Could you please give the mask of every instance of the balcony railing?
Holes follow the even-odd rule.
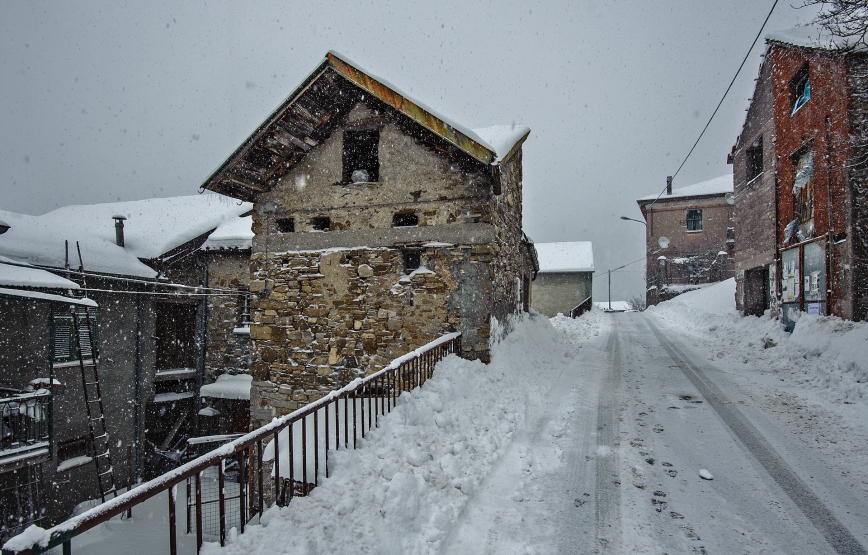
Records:
[[[168,492],[169,506],[168,554],[177,555],[177,485],[190,480],[187,530],[195,529],[197,550],[201,549],[204,539],[203,518],[217,509],[214,539],[224,546],[228,529],[227,524],[236,522],[242,534],[246,524],[270,504],[286,505],[296,496],[306,495],[318,485],[321,474],[328,478],[328,459],[330,450],[357,448],[357,442],[394,408],[401,393],[419,386],[432,376],[435,364],[449,354],[461,352],[461,333],[451,333],[391,362],[386,368],[367,377],[358,379],[314,402],[234,440],[105,503],[44,531],[40,540],[33,534],[16,536],[3,546],[3,555],[37,555],[62,544],[64,555],[71,555],[73,538],[163,492]],[[216,500],[209,495],[208,481],[215,481]]]
[[[52,395],[46,389],[34,392],[17,394],[0,398],[0,468],[5,468],[22,466],[36,457],[45,457],[49,455],[51,436],[50,416]]]

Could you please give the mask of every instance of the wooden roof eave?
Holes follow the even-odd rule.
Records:
[[[227,177],[226,173],[236,164],[240,162],[247,153],[277,121],[281,119],[294,103],[329,67],[328,60],[325,60],[313,71],[291,95],[228,157],[206,180],[201,188],[206,189],[246,201],[252,201],[258,193],[264,191],[263,187],[254,187],[235,178]],[[228,180],[239,186],[229,189],[221,185],[223,180]]]
[[[420,125],[458,148],[476,160],[485,164],[491,164],[495,157],[495,153],[451,125],[436,115],[390,87],[389,85],[382,83],[329,51],[326,58],[327,63],[338,73],[356,86],[405,115]]]

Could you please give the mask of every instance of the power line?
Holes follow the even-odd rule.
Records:
[[[699,136],[682,162],[672,177],[676,177],[685,164],[700,141],[734,84],[736,79],[743,68],[772,14],[779,0],[775,0],[761,27],[746,54],[744,58],[719,102]],[[668,185],[649,206],[652,206],[661,197],[668,187]]]

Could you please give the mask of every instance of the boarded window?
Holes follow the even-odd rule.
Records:
[[[279,233],[291,233],[295,232],[295,225],[294,218],[279,218],[276,220],[277,228]]]
[[[686,217],[686,225],[687,231],[702,231],[702,209],[688,209]]]
[[[350,130],[344,131],[343,151],[343,182],[349,183],[372,182],[379,182],[379,162],[378,155],[379,129],[367,129],[365,130]]]
[[[315,231],[329,231],[331,226],[330,219],[329,217],[316,217],[311,220],[312,229]]]
[[[793,193],[795,201],[795,212],[802,224],[813,221],[813,209],[814,205],[813,192],[813,169],[812,152],[808,150],[796,156],[795,165],[795,175],[793,187]]]
[[[746,177],[747,185],[749,186],[759,177],[763,174],[763,143],[762,136],[746,150]]]
[[[418,215],[411,213],[397,213],[399,214],[394,214],[392,223],[393,227],[409,227],[418,225]]]

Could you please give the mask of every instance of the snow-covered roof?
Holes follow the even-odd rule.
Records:
[[[402,91],[388,81],[369,72],[340,53],[329,51],[318,67],[302,81],[299,85],[208,178],[202,187],[245,200],[253,200],[259,192],[271,189],[278,178],[300,161],[310,149],[321,143],[358,101],[360,92],[375,98],[483,164],[499,164],[507,161],[531,131],[526,127],[513,125],[474,129],[463,126]],[[257,146],[265,145],[276,139],[282,146],[275,150],[269,146],[271,159],[263,165]],[[311,116],[306,106],[318,106],[321,112]]]
[[[219,376],[215,382],[207,385],[203,385],[200,389],[200,396],[205,397],[240,400],[249,400],[252,381],[252,376],[247,374],[238,374],[236,375],[224,374]]]
[[[490,149],[496,153],[496,160],[499,161],[507,157],[513,150],[518,145],[526,139],[530,132],[528,127],[514,124],[512,125],[497,125],[484,128],[477,128],[472,130]]]
[[[250,211],[253,206],[222,195],[207,194],[88,205],[66,206],[40,216],[33,216],[0,210],[0,218],[12,227],[0,237],[0,255],[35,265],[62,268],[66,265],[65,239],[69,242],[69,266],[75,268],[79,265],[76,242],[80,243],[85,270],[101,273],[150,278],[156,277],[156,271],[140,261],[156,258],[177,247],[216,228],[225,221]],[[124,248],[116,244],[114,216],[124,216]],[[45,287],[31,283],[27,286]]]
[[[0,296],[4,296],[26,298],[41,301],[57,302],[92,307],[98,307],[96,302],[90,299],[86,298],[79,299],[52,294],[28,290],[0,288]]]
[[[205,250],[238,249],[247,249],[251,248],[254,234],[252,230],[252,216],[249,215],[241,217],[233,215],[228,217],[212,232],[204,243],[201,248]]]
[[[638,202],[653,201],[660,195],[660,200],[698,196],[719,195],[723,195],[733,192],[733,178],[732,174],[727,174],[719,177],[684,187],[680,188],[674,189],[671,195],[656,193],[638,199]]]
[[[588,241],[581,242],[568,242],[536,243],[535,247],[537,251],[540,270],[539,273],[571,272],[594,272],[594,267],[592,243]]]
[[[9,287],[24,287],[66,289],[79,289],[79,285],[69,280],[44,270],[33,267],[26,263],[0,256],[0,286]]]
[[[87,205],[76,205],[63,207],[41,216],[41,220],[54,225],[67,225],[113,242],[115,241],[115,215],[125,216],[124,226],[125,248],[141,259],[154,259],[217,227],[230,216],[239,216],[253,209],[251,203],[240,203],[236,200],[219,194],[205,193],[206,194]]]
[[[66,256],[65,240],[69,241],[69,266],[75,268],[79,266],[76,242],[79,242],[85,269],[94,272],[151,278],[156,277],[156,271],[141,262],[134,253],[115,244],[113,234],[110,239],[103,236],[95,235],[88,230],[79,228],[79,222],[50,219],[0,210],[0,218],[11,226],[9,230],[0,236],[0,255],[39,266],[65,268]]]
[[[846,49],[849,45],[847,39],[830,34],[828,31],[819,26],[813,25],[809,25],[768,33],[765,39],[770,42],[777,42],[790,45],[809,48],[832,50]],[[864,51],[868,50],[864,44],[856,44],[853,51]]]

